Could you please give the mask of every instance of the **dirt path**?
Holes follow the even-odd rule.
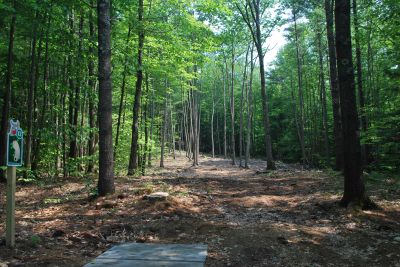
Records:
[[[152,168],[147,176],[136,178],[120,177],[117,181],[117,193],[113,196],[92,201],[87,197],[90,191],[82,181],[70,182],[46,187],[26,186],[18,189],[17,202],[17,249],[13,252],[5,248],[3,243],[0,250],[0,262],[6,262],[13,266],[82,266],[114,244],[128,241],[164,243],[204,243],[209,245],[206,266],[400,266],[400,192],[389,178],[381,187],[370,191],[373,199],[385,209],[381,211],[359,211],[339,208],[336,203],[340,197],[342,178],[316,170],[303,171],[296,167],[280,164],[280,170],[268,173],[259,172],[265,166],[263,161],[252,161],[251,169],[241,169],[231,165],[229,160],[213,159],[202,156],[200,167],[192,167],[183,156],[176,160],[168,159],[165,169]],[[152,203],[142,199],[145,193],[165,190],[171,194],[167,201]],[[1,195],[1,218],[0,233],[4,233],[5,212],[3,208],[5,198]],[[4,185],[0,185],[0,190],[4,193]]]

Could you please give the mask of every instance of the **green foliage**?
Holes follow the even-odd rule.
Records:
[[[93,199],[98,197],[98,189],[94,180],[90,177],[86,177],[84,180],[85,190],[87,193],[89,198],[93,198]]]
[[[37,247],[42,241],[40,237],[36,235],[32,235],[30,238],[30,245],[33,247]]]
[[[123,83],[125,90],[118,145],[115,149],[115,170],[125,176],[130,155],[134,95],[136,83],[138,38],[139,28],[144,30],[143,70],[145,75],[143,83],[139,128],[139,155],[159,159],[163,119],[164,99],[168,96],[168,111],[176,131],[175,135],[168,129],[166,144],[171,149],[173,137],[177,141],[181,139],[181,123],[184,116],[183,103],[191,88],[200,94],[201,138],[201,152],[211,152],[211,119],[214,101],[214,128],[215,148],[218,154],[223,154],[223,121],[226,113],[228,148],[230,144],[229,136],[232,131],[229,113],[230,89],[233,81],[235,104],[235,131],[239,140],[240,115],[247,124],[247,100],[241,105],[242,86],[252,84],[253,118],[251,128],[243,127],[243,135],[251,134],[251,156],[258,157],[265,155],[264,134],[259,69],[256,63],[251,78],[248,67],[244,78],[246,52],[252,40],[251,34],[236,5],[245,1],[209,0],[184,1],[172,0],[145,0],[144,22],[139,24],[137,1],[113,0],[112,20],[113,137],[116,136],[121,90]],[[9,1],[0,3],[0,34],[6,38],[0,38],[0,94],[4,94],[9,31],[12,12],[16,13],[17,21],[13,53],[14,62],[10,116],[19,119],[24,130],[29,122],[25,106],[27,101],[31,67],[35,72],[35,105],[33,127],[33,159],[35,168],[20,168],[20,181],[25,183],[55,181],[61,176],[86,178],[92,163],[96,163],[92,171],[96,175],[98,158],[97,121],[97,29],[96,10],[89,7],[83,0],[36,1],[20,1],[14,10]],[[287,42],[278,53],[275,62],[268,67],[266,72],[273,152],[276,159],[292,162],[302,161],[296,116],[303,111],[307,163],[313,166],[328,167],[333,164],[333,118],[331,102],[323,1],[286,1],[260,1],[262,10],[261,25],[265,48],[275,44],[268,36],[273,28],[283,25]],[[360,113],[367,116],[368,130],[361,133],[362,143],[371,146],[373,160],[366,170],[392,173],[399,172],[400,150],[400,54],[399,44],[400,2],[395,0],[359,3],[361,56],[366,106]],[[328,144],[329,150],[325,156],[321,89],[323,84],[326,88]],[[301,80],[304,96],[304,103],[301,107],[296,57],[298,49],[302,61]],[[95,181],[84,182],[89,195],[96,195]],[[69,157],[71,140],[77,140],[77,157]],[[31,66],[31,44],[36,39],[35,66]],[[89,155],[89,144],[93,139],[95,146],[93,153]],[[322,50],[323,70],[319,65],[319,50]],[[294,28],[294,13],[296,17],[297,43]],[[70,122],[77,113],[77,126]],[[224,87],[226,100],[225,110],[223,105]],[[93,74],[89,75],[89,65],[93,66]],[[92,36],[89,27],[91,22],[94,31]],[[257,62],[255,49],[252,61]],[[144,137],[147,129],[148,140]]]

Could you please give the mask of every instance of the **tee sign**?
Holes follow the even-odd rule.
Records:
[[[22,166],[23,162],[22,160],[23,158],[23,131],[20,127],[20,123],[17,119],[17,121],[10,120],[10,128],[7,139],[7,166],[11,166],[15,167]]]

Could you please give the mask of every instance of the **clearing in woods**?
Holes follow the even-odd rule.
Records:
[[[168,243],[203,243],[208,245],[207,266],[400,266],[400,190],[396,180],[388,178],[380,184],[368,184],[369,195],[384,209],[375,211],[361,211],[350,208],[346,210],[337,206],[342,190],[342,176],[317,170],[302,170],[299,166],[280,164],[278,170],[267,173],[262,172],[265,162],[253,159],[250,169],[243,169],[230,165],[231,160],[201,156],[199,167],[192,167],[185,157],[181,156],[175,160],[168,158],[165,169],[149,168],[147,177],[119,177],[116,181],[117,194],[93,200],[89,197],[90,189],[83,180],[58,181],[50,186],[26,185],[17,187],[17,243],[15,251],[7,250],[2,242],[0,252],[0,265],[6,263],[12,266],[82,266],[115,244],[125,242]],[[144,194],[159,191],[168,192],[170,196],[165,201],[153,202],[143,199]],[[1,216],[0,233],[4,233],[5,211],[4,185],[0,183],[1,201]]]

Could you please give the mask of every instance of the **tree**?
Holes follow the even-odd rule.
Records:
[[[138,30],[138,50],[137,65],[135,94],[135,98],[133,108],[133,113],[132,136],[131,151],[128,170],[128,175],[132,175],[138,166],[138,142],[139,128],[138,124],[140,111],[140,103],[142,90],[143,72],[143,50],[144,42],[145,34],[144,36],[143,12],[144,14],[143,0],[139,0],[138,13],[138,21],[139,25]]]
[[[358,101],[359,101],[360,115],[361,128],[364,135],[368,131],[368,127],[366,114],[365,107],[365,101],[363,84],[362,63],[361,54],[361,50],[359,26],[359,19],[357,9],[358,11],[357,4],[357,0],[352,0],[352,8],[354,20],[353,19],[354,24],[355,38],[355,44],[357,77]],[[363,144],[361,148],[362,154],[362,159],[363,165],[366,165],[372,161],[372,158],[370,146],[367,144]]]
[[[342,117],[342,121],[344,169],[344,193],[341,201],[341,205],[346,206],[353,202],[357,205],[364,206],[367,198],[366,197],[364,183],[361,174],[361,156],[360,151],[359,128],[357,109],[355,91],[355,81],[352,57],[351,32],[350,19],[350,1],[346,0],[336,0],[335,5],[336,46],[338,74],[338,79],[340,94],[340,104]]]
[[[275,169],[275,164],[273,158],[272,149],[271,134],[269,114],[268,102],[266,90],[265,69],[264,64],[264,58],[263,45],[264,41],[262,37],[261,28],[262,23],[261,20],[261,15],[266,10],[261,10],[260,4],[260,0],[246,0],[246,3],[244,7],[242,7],[237,3],[237,7],[241,14],[249,29],[258,54],[260,76],[261,86],[261,90],[263,113],[264,137],[265,143],[265,147],[267,163],[267,169],[271,170]]]
[[[334,129],[333,130],[334,137],[335,157],[335,170],[343,170],[343,151],[342,130],[340,108],[340,100],[338,84],[337,77],[337,69],[335,44],[335,40],[333,26],[333,13],[332,0],[325,0],[325,10],[328,47],[330,74],[330,84],[332,100],[333,118]]]
[[[111,33],[110,10],[110,0],[97,0],[98,22],[98,60],[99,97],[98,110],[99,132],[99,169],[98,192],[101,196],[114,193],[114,170],[113,153],[112,130],[112,91],[111,68]]]
[[[307,163],[305,148],[304,125],[305,116],[304,115],[304,108],[303,83],[303,75],[302,56],[300,51],[299,36],[297,24],[298,14],[298,7],[293,2],[291,7],[292,11],[292,16],[294,24],[294,33],[296,50],[297,74],[298,83],[297,81],[298,88],[299,104],[300,113],[299,111],[298,116],[298,132],[299,138],[302,154],[302,163],[305,164]]]
[[[12,15],[10,24],[9,41],[8,47],[7,68],[4,96],[3,99],[2,116],[0,128],[0,151],[2,151],[0,154],[0,166],[4,166],[6,163],[6,153],[5,153],[7,145],[7,133],[9,116],[10,102],[12,86],[13,68],[13,62],[14,64],[13,56],[14,40],[14,36],[16,25],[16,15],[14,10]],[[5,175],[3,170],[0,170],[0,182],[6,182]],[[15,9],[15,0],[13,2],[13,6]]]

